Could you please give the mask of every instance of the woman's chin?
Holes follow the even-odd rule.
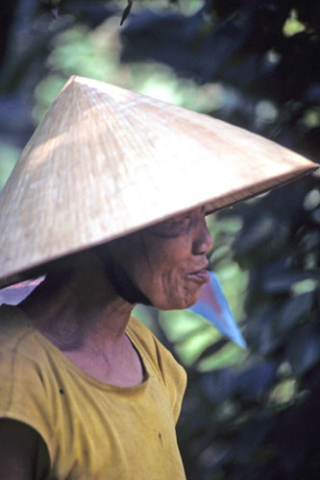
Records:
[[[163,311],[178,310],[188,309],[189,308],[193,305],[199,300],[201,292],[201,290],[198,291],[200,292],[194,293],[186,298],[181,298],[169,299],[169,300],[157,303],[153,303],[153,306]]]
[[[188,301],[184,307],[181,308],[186,309],[191,307],[199,300],[200,296],[200,293],[198,296],[191,301],[190,299],[189,303]]]

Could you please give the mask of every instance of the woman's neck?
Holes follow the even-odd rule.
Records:
[[[21,304],[21,308],[26,312],[37,329],[59,348],[64,351],[80,350],[105,351],[107,344],[111,350],[124,341],[125,331],[134,305],[128,303],[116,294],[99,260],[92,254],[84,254],[79,265],[65,274],[49,274],[47,279]]]

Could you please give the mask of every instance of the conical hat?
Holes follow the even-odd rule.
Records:
[[[3,279],[61,257],[110,240],[137,230],[194,207],[206,204],[207,211],[213,211],[260,193],[313,170],[316,165],[300,156],[270,141],[221,121],[136,93],[86,78],[73,76],[60,92],[23,151],[6,185],[0,193],[0,279],[5,283]]]

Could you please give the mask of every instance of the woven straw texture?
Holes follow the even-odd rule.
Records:
[[[209,211],[217,210],[286,182],[313,170],[317,166],[296,154],[270,141],[221,121],[123,89],[74,75],[60,92],[25,148],[0,196],[0,280],[5,278],[44,263],[118,237],[199,205],[206,205]]]

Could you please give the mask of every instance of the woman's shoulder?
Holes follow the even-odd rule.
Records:
[[[16,349],[18,345],[22,343],[25,338],[27,338],[34,333],[34,328],[32,324],[20,308],[15,306],[7,305],[2,305],[0,308],[0,346],[5,347],[7,350]]]
[[[130,338],[133,342],[144,360],[148,360],[148,368],[152,367],[152,372],[158,379],[162,385],[171,405],[175,421],[177,421],[180,411],[182,399],[185,391],[187,380],[186,373],[183,367],[177,361],[172,354],[141,321],[135,318],[131,318],[128,327],[127,332]]]
[[[49,364],[51,364],[53,355],[48,347],[48,342],[34,326],[23,310],[16,306],[2,305],[0,308],[0,376],[6,376],[14,383],[17,376],[20,384],[27,384],[34,381],[38,382],[40,377],[44,375]]]

